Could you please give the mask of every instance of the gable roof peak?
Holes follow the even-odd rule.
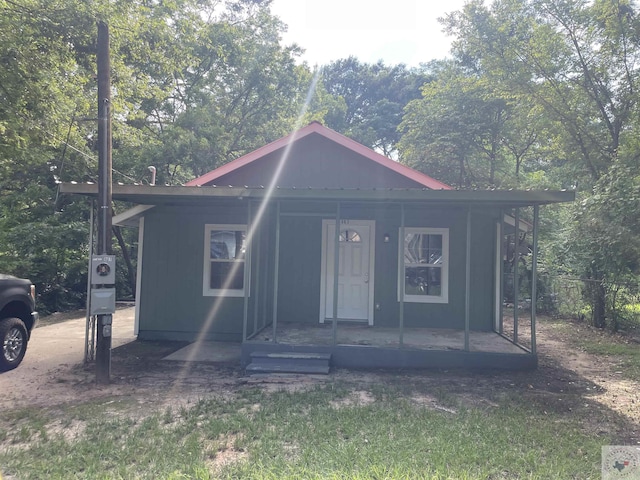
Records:
[[[451,187],[429,176],[391,159],[356,141],[325,126],[314,120],[304,127],[295,131],[256,150],[236,159],[186,183],[185,186],[200,186],[213,184],[219,178],[256,161],[278,150],[286,147],[312,134],[317,134],[375,163],[407,178],[423,187],[436,190],[451,190]]]

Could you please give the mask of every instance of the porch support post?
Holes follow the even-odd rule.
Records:
[[[520,213],[520,208],[516,206],[515,213],[515,228],[514,241],[515,245],[514,262],[513,270],[514,276],[513,284],[514,292],[513,304],[514,302],[513,321],[513,339],[514,343],[518,343],[518,317],[519,295],[519,280],[518,276],[520,253],[519,239]]]
[[[251,268],[251,254],[253,239],[252,204],[251,200],[248,200],[247,215],[247,233],[245,238],[247,240],[245,248],[245,262],[243,276],[244,295],[243,314],[243,325],[242,342],[246,342],[247,336],[248,310],[249,293],[250,287],[249,282],[250,277],[249,273]]]
[[[336,210],[334,244],[334,255],[333,278],[333,309],[332,316],[333,314],[332,331],[332,343],[335,347],[337,343],[337,326],[338,304],[338,293],[339,259],[339,240],[341,216],[341,205],[338,201],[336,208]]]
[[[399,273],[398,277],[399,287],[399,347],[403,349],[404,345],[403,339],[404,333],[404,307],[405,285],[405,276],[406,276],[404,260],[405,223],[405,207],[403,203],[400,206],[401,213],[400,218],[399,247],[398,257],[399,267],[398,265]]]
[[[279,268],[280,233],[280,201],[278,201],[276,211],[276,222],[275,243],[274,247],[275,251],[274,259],[275,263],[274,268],[274,291],[272,325],[272,340],[275,344],[277,340],[277,324],[278,290]]]
[[[539,205],[535,204],[534,206],[532,250],[533,248],[532,257],[532,267],[531,304],[531,353],[535,355],[536,353],[536,317],[537,295],[537,276],[538,234],[539,212]]]
[[[268,303],[268,279],[270,274],[269,265],[269,260],[271,256],[269,253],[272,239],[271,238],[271,234],[272,230],[271,223],[273,219],[272,210],[270,207],[265,210],[265,215],[267,215],[267,221],[264,222],[265,228],[264,234],[261,234],[261,246],[264,250],[265,254],[265,264],[263,276],[264,280],[264,292],[262,297],[261,308],[259,307],[261,318],[258,319],[259,323],[255,331],[257,333],[258,329],[266,328],[268,317],[267,313]]]
[[[504,310],[503,306],[504,300],[504,261],[505,251],[504,247],[505,233],[505,226],[504,222],[505,210],[500,210],[500,224],[499,263],[499,303],[499,333],[504,334]]]
[[[465,320],[464,343],[464,350],[469,352],[470,348],[470,283],[471,261],[470,257],[471,251],[471,207],[470,204],[467,208],[466,231],[466,253],[465,260],[466,264],[465,279]]]
[[[256,262],[255,277],[256,281],[255,284],[253,318],[253,326],[252,335],[255,335],[258,329],[258,316],[261,291],[261,271],[262,231],[258,224],[262,224],[261,219],[258,222],[254,227],[252,238],[256,236],[257,242],[256,240],[257,247],[255,251],[255,264]]]

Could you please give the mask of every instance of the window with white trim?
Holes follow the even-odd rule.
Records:
[[[203,295],[208,296],[233,296],[237,297],[244,296],[244,280],[247,225],[205,225]]]
[[[403,263],[400,267],[400,281],[404,281],[404,302],[439,303],[448,303],[448,270],[449,230],[445,228],[426,228],[404,227],[404,238],[401,243]],[[400,299],[400,282],[398,288],[398,296]]]

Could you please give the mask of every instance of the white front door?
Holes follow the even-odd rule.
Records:
[[[375,222],[364,220],[343,220],[340,225],[337,315],[338,319],[345,320],[367,321],[373,323],[372,301],[373,297],[373,245]],[[321,310],[321,316],[320,321],[333,318],[334,304],[335,230],[335,221],[325,220],[323,224],[323,268]]]

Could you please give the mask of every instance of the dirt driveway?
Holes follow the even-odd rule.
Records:
[[[8,372],[0,373],[0,406],[19,406],[23,402],[27,405],[74,394],[68,388],[68,381],[77,381],[77,374],[71,374],[74,368],[83,363],[84,357],[86,321],[82,313],[76,312],[71,319],[59,322],[55,315],[44,319],[43,323],[57,322],[52,324],[39,326],[33,332],[25,358],[18,368]],[[118,310],[114,316],[112,346],[114,348],[135,340],[134,331],[134,306]],[[68,318],[70,314],[57,314]]]

